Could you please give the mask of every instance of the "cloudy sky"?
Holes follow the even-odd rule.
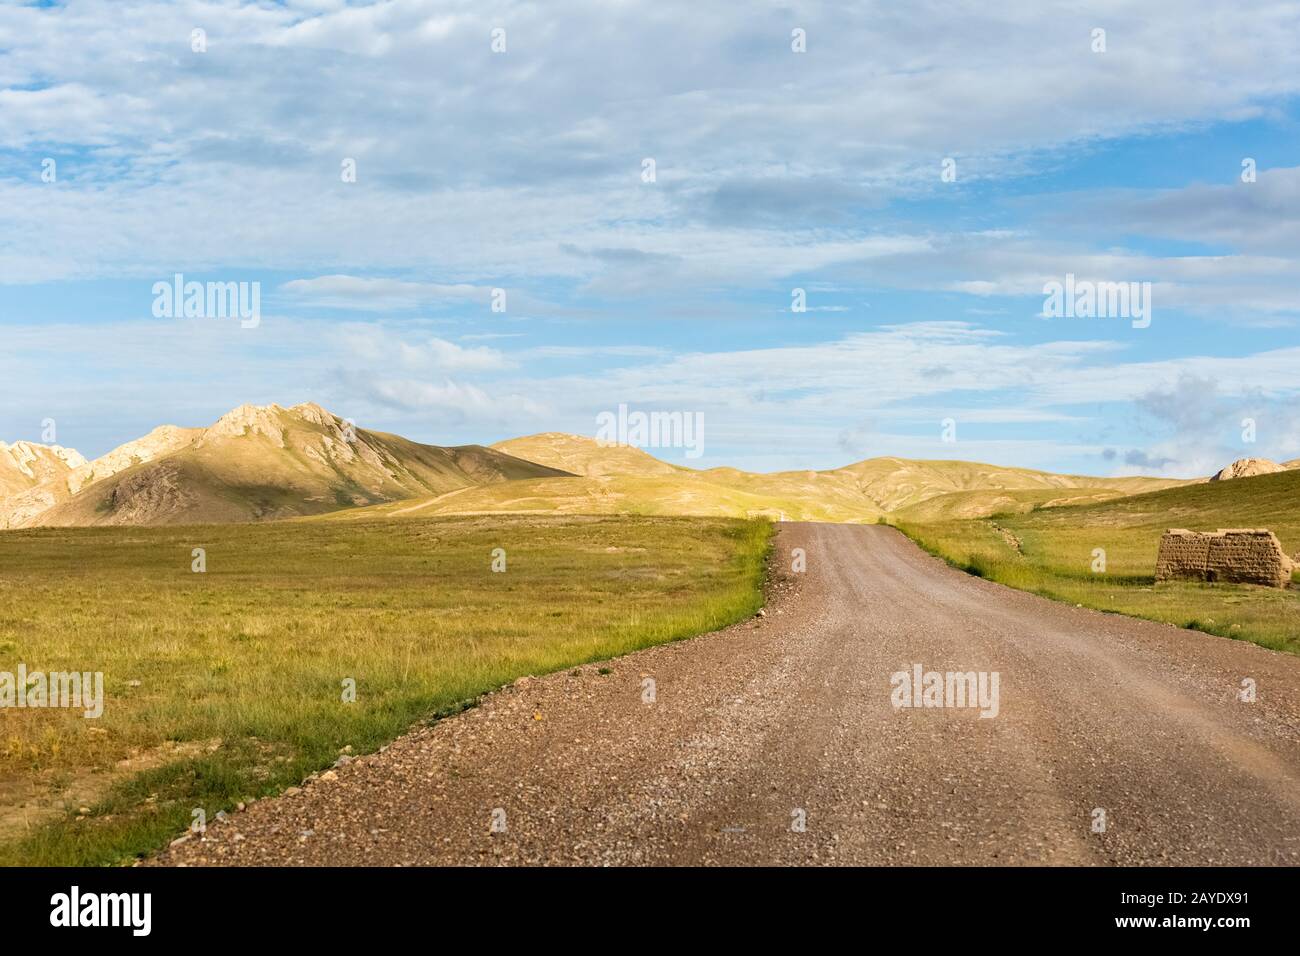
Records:
[[[704,414],[704,467],[825,468],[876,455],[971,459],[1089,474],[1205,474],[1240,456],[1300,458],[1300,4],[1171,2],[720,3],[636,1],[151,2],[0,4],[0,440],[40,439],[44,418],[57,422],[57,441],[93,457],[160,424],[207,425],[236,404],[315,401],[363,425],[438,444],[482,442],[553,429],[594,435],[598,413],[619,407]],[[245,329],[237,319],[156,317],[153,285],[180,273],[189,281],[261,283],[261,323]],[[1150,282],[1150,320],[1045,315],[1044,285],[1070,275],[1084,282]]]

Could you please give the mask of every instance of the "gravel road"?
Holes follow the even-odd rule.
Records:
[[[1300,864],[1300,658],[1208,635],[1062,605],[965,575],[926,555],[896,531],[882,526],[782,524],[766,615],[716,633],[640,652],[600,665],[523,681],[485,697],[479,707],[410,734],[278,798],[261,801],[149,861],[158,865],[701,864]],[[975,706],[895,708],[890,675],[923,671],[998,673],[997,715],[983,718]],[[806,551],[807,572],[790,574],[793,547]],[[1256,701],[1238,700],[1244,677],[1255,681]]]

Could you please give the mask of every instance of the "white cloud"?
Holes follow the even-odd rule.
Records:
[[[448,284],[426,283],[377,278],[363,278],[345,275],[329,275],[308,279],[290,280],[281,286],[281,291],[312,305],[373,311],[415,308],[423,304],[439,301],[473,301],[489,303],[492,287],[482,287],[469,284]]]
[[[373,323],[350,323],[326,335],[336,340],[351,364],[366,363],[378,366],[395,366],[407,372],[483,372],[512,368],[516,363],[497,350],[487,346],[467,347],[433,335],[411,339],[383,324]]]
[[[854,204],[883,210],[889,198],[937,194],[939,157],[958,156],[961,183],[1033,172],[1061,149],[1110,138],[1247,116],[1300,89],[1299,13],[1286,3],[1255,10],[1226,34],[1202,26],[1218,9],[1212,1],[1154,3],[1105,11],[1111,50],[1098,56],[1087,49],[1092,20],[1070,3],[1035,3],[1005,14],[976,6],[900,11],[879,4],[800,11],[810,52],[790,54],[788,10],[760,6],[739,19],[730,11],[652,0],[600,6],[561,0],[541,6],[508,0],[487,11],[468,0],[404,0],[355,6],[336,3],[180,5],[146,1],[125,6],[73,1],[60,8],[0,7],[0,83],[22,87],[1,92],[0,139],[21,149],[48,148],[65,160],[57,187],[28,178],[0,180],[1,283],[88,276],[166,274],[177,267],[418,272],[456,287],[494,276],[565,278],[595,296],[654,291],[666,285],[762,284],[801,272],[847,268],[855,263],[916,254],[934,289],[949,281],[1006,283],[1003,273],[947,276],[945,242],[886,222],[833,222],[839,209]],[[633,249],[662,258],[637,264],[573,256],[563,248]],[[1134,219],[1176,228],[1188,215],[1157,203],[1135,207]],[[489,29],[508,24],[509,53],[490,53]],[[1279,189],[1266,174],[1254,199],[1266,211]],[[196,18],[209,33],[206,54],[188,48]],[[658,183],[639,181],[644,156],[658,160]],[[358,182],[340,182],[340,161],[357,160]],[[1015,241],[982,226],[985,245]]]
[[[1100,448],[1114,442],[1085,437],[1105,415],[1129,408],[1178,409],[1191,403],[1150,397],[1185,388],[1188,380],[1214,383],[1215,407],[1194,421],[1177,425],[1164,410],[1158,423],[1183,429],[1176,448],[1166,449],[1158,433],[1141,446],[1153,458],[1169,457],[1168,473],[1200,474],[1206,460],[1227,455],[1225,437],[1251,409],[1261,421],[1259,454],[1295,457],[1294,403],[1300,399],[1300,346],[1231,357],[1192,355],[1154,360],[1129,358],[1120,343],[1067,340],[1020,344],[1001,332],[957,322],[920,323],[858,333],[812,344],[658,356],[631,349],[632,365],[599,365],[581,373],[552,374],[520,360],[529,348],[514,352],[462,346],[428,334],[409,335],[384,323],[351,323],[343,327],[267,315],[258,329],[241,330],[236,323],[191,321],[9,326],[0,371],[17,399],[0,414],[0,438],[32,437],[47,414],[68,424],[60,439],[87,454],[100,453],[161,423],[206,424],[241,401],[292,403],[313,399],[366,425],[432,442],[466,442],[556,428],[590,433],[595,413],[619,405],[705,412],[711,435],[710,456],[826,467],[843,463],[842,435],[866,421],[897,445],[871,445],[871,452],[967,458],[1000,447],[1014,450],[1018,464],[1052,468],[1054,453],[1089,454],[1101,470]],[[939,443],[939,420],[955,417],[964,439],[957,449]],[[160,415],[158,389],[171,396]]]
[[[1003,439],[1008,455],[1091,454],[1106,442],[1046,435],[1049,427],[1084,429],[1077,406],[1115,410],[1189,373],[1218,381],[1225,396],[1295,397],[1296,348],[1263,346],[1258,336],[1222,359],[1177,338],[1098,337],[1101,326],[1036,324],[1030,335],[933,321],[846,333],[862,307],[883,314],[893,303],[866,299],[878,289],[934,292],[918,315],[962,314],[963,297],[1041,296],[1042,284],[1068,272],[1086,278],[1153,281],[1157,327],[1167,308],[1245,322],[1289,321],[1297,311],[1297,168],[1275,168],[1260,156],[1259,182],[1027,196],[1017,178],[1051,170],[1091,148],[1257,117],[1300,93],[1300,6],[1270,3],[1211,31],[1216,0],[1157,0],[1087,12],[1071,1],[1016,5],[827,5],[797,11],[809,53],[789,52],[789,9],[757,4],[742,17],[721,5],[652,1],[296,0],[281,4],[70,1],[58,7],[0,6],[0,295],[5,285],[104,277],[123,281],[218,271],[289,278],[268,299],[292,315],[342,308],[386,321],[329,323],[269,313],[255,334],[209,325],[81,321],[26,323],[27,312],[6,315],[0,369],[18,398],[0,420],[17,433],[48,405],[69,421],[95,421],[88,448],[156,425],[159,410],[195,423],[241,402],[313,399],[427,440],[584,425],[618,400],[705,409],[739,461],[769,455],[837,456],[838,435],[873,419],[901,447],[929,447],[901,423],[950,404],[973,425],[1012,429],[1045,426],[1035,437]],[[509,316],[530,317],[528,348],[511,349],[506,325],[478,326],[493,286],[509,291]],[[808,289],[825,341],[787,322],[790,285]],[[595,345],[542,338],[561,322],[610,321]],[[978,300],[1009,329],[1032,313]],[[1104,15],[1110,50],[1090,53],[1089,34]],[[489,29],[508,26],[509,53],[489,51]],[[685,319],[690,338],[660,335],[661,320]],[[582,374],[555,375],[552,360],[584,359]],[[958,183],[943,184],[939,161],[955,156]],[[1145,452],[1184,468],[1191,459],[1155,447]],[[57,183],[40,181],[46,155],[60,163]],[[208,31],[208,52],[191,52],[197,22]],[[656,159],[657,182],[640,181],[642,159]],[[355,159],[358,181],[339,176],[344,158]],[[702,321],[719,320],[713,338],[697,334]],[[624,313],[644,313],[621,339]]]

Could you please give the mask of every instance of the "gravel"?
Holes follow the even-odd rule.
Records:
[[[1139,864],[1300,864],[1300,659],[1223,638],[1062,605],[968,576],[923,553],[894,530],[880,526],[781,524],[765,614],[719,632],[539,678],[522,678],[462,714],[413,731],[378,753],[347,759],[277,798],[258,801],[148,860],[149,865],[264,865]],[[999,713],[986,720],[973,708],[901,708],[891,704],[891,675],[919,664],[927,670],[999,673]],[[1257,682],[1257,701],[1241,702],[1236,691],[1247,676]],[[789,574],[794,546],[807,552],[807,573]],[[1093,832],[1097,809],[1105,812],[1105,832]]]

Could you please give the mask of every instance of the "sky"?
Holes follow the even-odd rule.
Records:
[[[762,470],[830,468],[878,455],[982,461],[1080,474],[1200,476],[1241,457],[1300,458],[1300,2],[681,3],[670,0],[211,3],[69,2],[0,5],[0,440],[54,438],[92,458],[161,424],[208,425],[236,405],[314,401],[360,425],[435,444],[487,443],[544,430],[596,435],[598,415],[626,407],[701,416],[703,450],[652,449],[670,462]],[[259,320],[159,313],[155,285],[184,281],[257,284]],[[1146,316],[1054,315],[1046,289],[1072,283],[1132,283]]]

